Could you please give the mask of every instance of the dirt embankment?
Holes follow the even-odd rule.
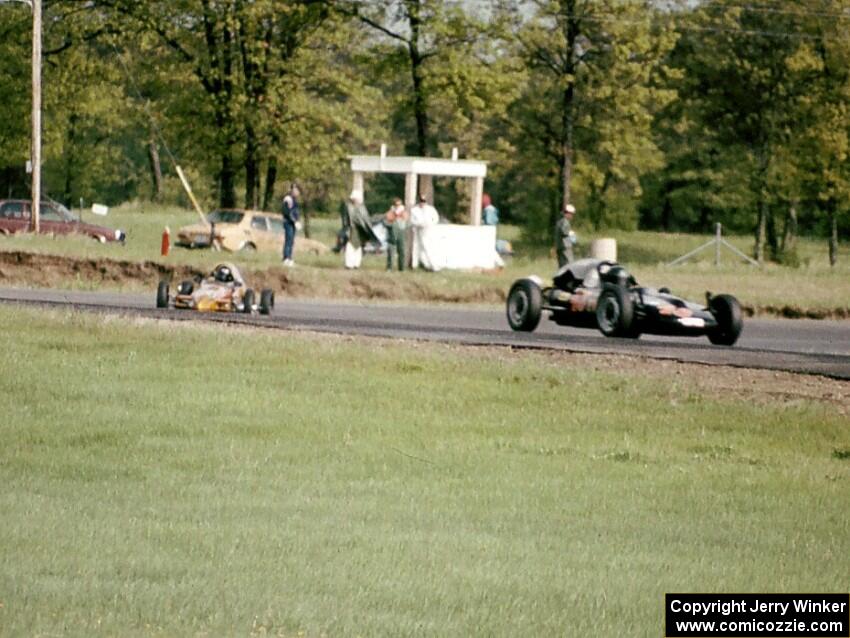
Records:
[[[12,252],[0,252],[0,286],[69,287],[128,289],[155,289],[157,282],[164,279],[176,282],[208,274],[197,267],[177,264],[171,265],[153,261],[131,261],[104,259],[85,259],[16,251]],[[270,268],[253,270],[240,268],[254,289],[270,288],[292,297],[452,303],[504,303],[505,293],[498,284],[485,285],[460,292],[430,287],[412,279],[376,277],[361,271],[326,270],[317,275],[305,272],[292,274],[279,268]]]
[[[506,300],[506,290],[496,282],[455,290],[428,285],[413,278],[386,278],[362,271],[324,270],[319,274],[303,272],[293,274],[278,267],[258,270],[242,270],[252,285],[258,289],[267,287],[293,297],[419,302],[486,304],[501,304]],[[160,279],[168,279],[176,282],[208,274],[197,268],[181,264],[169,265],[154,261],[135,261],[75,258],[18,251],[0,252],[0,285],[50,287],[78,286],[88,288],[143,288],[153,290]],[[831,319],[850,319],[850,307],[820,308],[803,308],[798,306],[744,305],[746,316],[772,316],[788,318]]]

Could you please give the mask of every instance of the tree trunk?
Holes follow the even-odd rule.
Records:
[[[797,216],[796,201],[792,201],[786,210],[783,232],[781,243],[781,250],[783,255],[791,254],[796,250],[797,228],[798,223]]]
[[[836,206],[834,201],[830,200],[829,204],[828,217],[830,229],[829,242],[829,260],[831,268],[835,266],[837,262],[838,244],[838,239],[837,216],[835,212]]]
[[[233,157],[229,148],[221,152],[221,166],[219,174],[219,205],[223,208],[236,208],[236,174]]]
[[[755,178],[756,182],[754,190],[757,198],[757,219],[755,231],[755,237],[754,258],[759,264],[763,263],[767,232],[767,203],[765,195],[765,186],[769,157],[767,150],[763,144],[760,147],[757,171]]]
[[[757,205],[757,220],[755,236],[754,258],[759,264],[763,263],[764,257],[764,251],[766,240],[766,226],[767,218],[766,203],[760,195]]]
[[[155,140],[151,139],[148,143],[148,156],[152,182],[152,201],[157,202],[161,201],[163,192],[163,179],[160,158]]]
[[[771,207],[767,207],[766,212],[767,217],[766,222],[766,237],[767,245],[769,248],[771,259],[775,261],[779,259],[780,255],[779,236],[777,230],[777,226],[775,216],[775,210]]]
[[[273,210],[274,204],[274,193],[277,174],[277,158],[273,156],[268,159],[265,184],[265,190],[263,200],[263,210],[269,211]]]
[[[69,118],[66,136],[64,155],[64,185],[62,198],[65,203],[71,206],[74,186],[74,169],[75,163],[73,155],[77,131],[77,127],[78,117],[76,113],[72,113]]]
[[[236,207],[236,163],[233,157],[233,150],[238,141],[237,130],[233,108],[234,97],[233,66],[233,36],[232,25],[225,19],[221,34],[221,42],[217,42],[215,19],[212,6],[208,0],[204,0],[205,14],[205,32],[208,49],[213,58],[215,79],[211,86],[215,104],[217,132],[220,145],[219,198],[220,207],[231,208]]]
[[[302,192],[302,197],[299,203],[302,220],[303,228],[303,233],[305,238],[310,239],[311,237],[311,233],[310,214],[308,210],[306,199],[304,198]]]
[[[259,202],[259,162],[258,157],[259,149],[255,132],[251,124],[246,122],[245,129],[245,158],[244,162],[245,170],[245,208],[257,210]]]
[[[562,209],[571,203],[571,183],[573,174],[574,152],[574,130],[575,118],[574,114],[575,80],[577,68],[575,57],[576,42],[579,35],[579,26],[576,19],[575,6],[575,0],[566,0],[562,5],[562,24],[566,45],[564,66],[561,79],[567,82],[562,94],[561,131],[561,169],[560,173]],[[561,211],[555,211],[555,218],[560,217]]]
[[[428,130],[429,126],[425,96],[423,66],[424,60],[419,49],[420,29],[421,25],[420,10],[420,0],[414,0],[408,4],[408,18],[411,34],[408,43],[408,49],[411,66],[413,89],[413,104],[417,135],[416,151],[419,156],[428,156]]]

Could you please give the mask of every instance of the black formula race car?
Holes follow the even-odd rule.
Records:
[[[507,319],[512,329],[518,331],[534,331],[544,311],[548,312],[551,320],[560,325],[597,328],[608,337],[638,338],[642,333],[665,335],[694,336],[706,335],[713,344],[731,346],[737,341],[743,326],[741,306],[735,297],[726,294],[714,295],[706,293],[706,305],[686,301],[672,294],[667,288],[656,289],[640,286],[624,267],[614,262],[583,258],[564,267],[554,277],[552,286],[546,287],[537,276],[517,280],[511,287],[507,301]]]

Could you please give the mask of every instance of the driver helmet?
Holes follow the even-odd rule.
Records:
[[[215,279],[220,282],[227,283],[233,280],[233,276],[230,268],[226,266],[220,266],[215,273]]]

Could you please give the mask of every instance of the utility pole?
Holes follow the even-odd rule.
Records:
[[[42,0],[32,0],[33,28],[32,55],[32,146],[31,150],[32,160],[32,186],[31,215],[32,231],[37,234],[40,229],[41,170],[41,73],[42,51]]]

